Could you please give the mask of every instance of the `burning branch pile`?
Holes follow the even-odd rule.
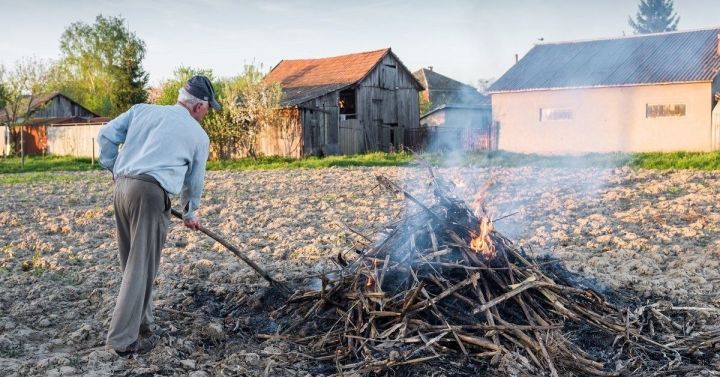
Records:
[[[597,292],[580,284],[555,260],[536,261],[496,231],[480,200],[475,211],[454,194],[453,186],[430,170],[434,200],[428,205],[383,177],[378,177],[379,184],[405,196],[415,210],[408,210],[402,221],[390,228],[383,240],[364,251],[352,262],[339,255],[338,260],[343,267],[335,276],[323,277],[321,290],[296,292],[274,315],[292,319],[283,334],[301,334],[293,338],[313,352],[317,360],[333,360],[337,372],[367,373],[436,363],[441,360],[444,365],[472,365],[476,368],[495,367],[513,374],[558,376],[568,374],[610,376],[643,370],[664,371],[679,367],[690,359],[698,365],[720,339],[720,332],[691,334],[686,325],[677,322],[655,305],[630,310],[613,305]]]

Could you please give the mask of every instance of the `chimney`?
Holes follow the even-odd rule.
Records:
[[[518,63],[519,59],[519,57],[517,53],[514,55],[515,61],[515,63]]]
[[[428,69],[431,71],[433,71],[433,67],[431,64],[429,67],[428,65]],[[720,34],[719,37],[720,39]]]

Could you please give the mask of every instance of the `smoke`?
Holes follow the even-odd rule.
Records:
[[[458,91],[456,99],[461,104],[449,105],[434,113],[435,117],[426,120],[431,127],[428,131],[427,156],[440,167],[439,172],[454,183],[457,196],[469,203],[474,203],[479,192],[489,187],[484,195],[483,200],[496,229],[512,239],[527,243],[545,234],[549,240],[556,231],[550,222],[537,217],[544,210],[537,205],[548,205],[553,208],[545,211],[548,216],[562,216],[584,204],[596,202],[601,196],[614,169],[626,165],[629,157],[625,154],[615,153],[598,153],[563,155],[544,155],[513,153],[504,151],[487,150],[497,145],[497,131],[492,128],[492,117],[483,106],[478,105],[478,92]],[[552,252],[552,245],[546,242],[541,251]],[[419,189],[416,181],[405,181],[411,187]],[[584,101],[576,95],[572,102]],[[537,139],[536,143],[542,143],[543,139]]]

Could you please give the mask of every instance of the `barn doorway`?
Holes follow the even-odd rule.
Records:
[[[356,92],[354,88],[349,88],[339,92],[339,99],[338,104],[340,116],[340,120],[357,119],[356,110]]]

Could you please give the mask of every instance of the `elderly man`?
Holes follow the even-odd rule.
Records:
[[[106,342],[121,356],[150,352],[159,341],[159,336],[153,334],[152,286],[159,266],[161,250],[165,241],[170,221],[170,202],[168,194],[180,194],[185,226],[195,230],[200,224],[196,214],[204,184],[205,166],[208,155],[209,138],[199,124],[210,108],[219,109],[211,82],[204,76],[194,76],[180,89],[177,104],[172,106],[141,104],[136,105],[107,124],[99,132],[100,164],[112,172],[115,184],[114,201],[120,264],[123,275]]]

